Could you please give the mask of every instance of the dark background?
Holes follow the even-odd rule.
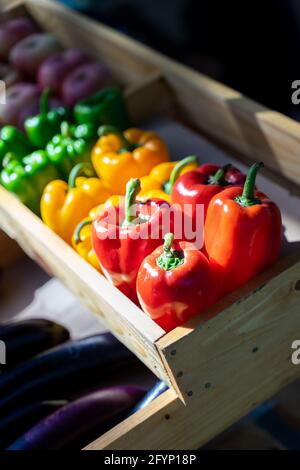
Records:
[[[64,0],[65,3],[143,42],[175,59],[188,65],[230,86],[265,105],[297,118],[300,111],[291,101],[291,83],[300,78],[299,64],[300,54],[300,0],[242,0],[238,1],[194,0]]]

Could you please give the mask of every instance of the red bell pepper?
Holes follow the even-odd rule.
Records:
[[[216,284],[209,261],[202,252],[196,249],[192,243],[174,241],[174,235],[170,233],[165,236],[164,245],[159,247],[142,262],[137,276],[137,291],[140,303],[144,311],[167,332],[180,325],[216,302],[218,298]]]
[[[264,194],[255,190],[255,181],[258,170],[264,165],[256,162],[249,170],[244,187],[231,187],[216,195],[211,201],[208,209],[204,235],[206,251],[217,278],[222,295],[228,293],[238,288],[262,271],[274,263],[278,257],[281,245],[281,216],[279,208]]]
[[[214,196],[228,186],[233,184],[238,185],[243,184],[245,180],[245,175],[235,168],[230,165],[225,165],[223,168],[218,165],[208,164],[204,164],[192,171],[188,172],[176,179],[171,192],[171,201],[180,205],[184,209],[184,204],[190,204],[191,210],[190,214],[193,220],[196,218],[196,208],[197,204],[204,204],[204,219],[206,216],[208,205],[213,196]]]
[[[124,203],[116,207],[111,207],[99,215],[93,223],[92,236],[93,247],[105,276],[120,290],[134,302],[138,303],[136,291],[136,279],[139,267],[144,258],[158,246],[162,244],[164,234],[170,230],[168,222],[170,206],[167,202],[160,199],[151,199],[145,202],[134,201],[140,189],[140,179],[131,179],[127,184]],[[174,219],[170,219],[170,227]]]

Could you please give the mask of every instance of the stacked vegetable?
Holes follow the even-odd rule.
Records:
[[[0,339],[5,342],[7,350],[7,363],[1,371],[0,394],[0,448],[7,448],[14,450],[80,448],[85,445],[128,415],[142,408],[167,388],[161,382],[145,396],[145,390],[139,387],[122,383],[117,377],[121,370],[138,372],[136,358],[110,334],[102,334],[78,340],[70,340],[68,331],[64,327],[44,319],[35,319],[0,325]],[[111,382],[119,384],[112,387]]]
[[[241,286],[276,261],[281,246],[281,217],[278,207],[256,188],[256,175],[262,164],[254,164],[249,170],[247,177],[231,165],[198,164],[197,156],[191,155],[178,162],[171,162],[167,146],[157,133],[131,127],[123,95],[118,88],[111,87],[98,91],[108,81],[108,76],[98,64],[88,63],[80,51],[72,50],[61,52],[54,38],[38,33],[28,36],[16,45],[7,40],[6,54],[21,73],[31,77],[38,76],[39,83],[44,89],[40,98],[39,114],[27,117],[24,124],[26,135],[15,127],[5,126],[0,133],[0,158],[3,168],[0,181],[5,188],[14,193],[52,229],[93,266],[167,331],[183,323],[215,303],[219,298]],[[22,88],[22,101],[14,88],[11,99],[18,101],[19,109],[6,113],[12,123],[19,122],[18,112],[37,94],[31,83]],[[194,245],[197,237],[186,237],[187,220],[196,235],[205,234],[203,247]],[[52,91],[59,95],[65,104],[50,110],[49,101]],[[204,224],[198,217],[200,205],[203,209]]]

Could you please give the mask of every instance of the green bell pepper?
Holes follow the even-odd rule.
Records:
[[[108,87],[85,99],[77,103],[74,108],[74,115],[76,122],[80,124],[87,123],[93,123],[98,126],[103,125],[112,125],[122,130],[129,128],[131,124],[125,101],[121,90],[114,87]]]
[[[20,130],[13,126],[7,125],[2,128],[0,132],[0,164],[7,153],[13,153],[18,161],[19,161],[25,156],[32,152],[33,150],[32,146],[24,134]]]
[[[59,174],[54,166],[49,160],[45,151],[39,150],[23,158],[22,162],[15,159],[15,155],[11,153],[6,155],[3,161],[3,169],[0,175],[0,182],[4,188],[13,193],[29,208],[36,214],[40,216],[40,200],[45,186],[51,181],[59,178]]]
[[[49,111],[49,97],[51,92],[49,89],[45,89],[42,94],[40,100],[40,114],[26,119],[24,125],[29,139],[32,144],[38,148],[45,148],[47,144],[55,134],[59,133],[61,122],[70,118],[70,111],[64,107],[59,107]]]
[[[61,178],[67,181],[72,168],[78,163],[83,162],[90,162],[90,156],[92,147],[96,139],[96,129],[94,124],[86,124],[78,126],[70,125],[66,122],[61,123],[61,133],[54,136],[53,138],[46,147],[47,154],[50,160],[56,167],[60,174]]]

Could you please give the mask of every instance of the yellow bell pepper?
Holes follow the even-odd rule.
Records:
[[[98,133],[100,137],[92,150],[91,156],[93,165],[98,176],[107,182],[114,194],[125,194],[126,186],[127,181],[131,178],[139,178],[148,174],[153,167],[162,162],[169,161],[169,153],[166,145],[162,139],[154,132],[146,131],[134,128],[128,129],[123,133],[112,126],[100,126]]]
[[[72,244],[73,248],[77,251],[79,255],[83,258],[96,269],[100,272],[102,271],[95,253],[92,247],[91,232],[91,226],[93,221],[99,213],[112,206],[120,205],[121,199],[124,197],[115,195],[110,197],[103,203],[91,209],[88,216],[79,223],[75,229],[72,239]]]
[[[103,202],[111,195],[111,191],[107,188],[103,181],[95,177],[91,177],[93,171],[90,165],[86,163],[78,163],[72,170],[70,174],[68,183],[61,180],[55,180],[51,182],[45,187],[41,200],[41,215],[44,222],[55,232],[68,243],[71,244],[73,232],[78,224],[89,212],[94,207],[98,204]],[[83,173],[88,177],[79,176]]]
[[[171,203],[170,193],[173,185],[178,177],[183,174],[196,168],[198,165],[196,157],[190,156],[182,160],[173,162],[165,162],[155,166],[150,172],[149,175],[140,178],[141,190],[138,195],[138,198],[143,200],[153,198],[159,198]]]

